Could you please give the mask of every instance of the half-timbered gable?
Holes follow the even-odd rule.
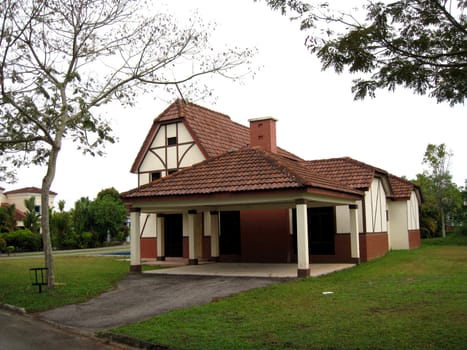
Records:
[[[391,193],[387,193],[383,185],[383,182],[381,178],[374,178],[369,189],[365,193],[365,221],[366,233],[387,233],[387,199]]]
[[[176,171],[202,161],[205,159],[203,154],[184,124],[180,121],[175,123],[159,125],[152,141],[138,168],[139,184],[142,185],[168,175]]]

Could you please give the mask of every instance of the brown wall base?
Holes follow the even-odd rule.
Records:
[[[140,250],[141,258],[151,259],[157,257],[157,238],[153,237],[155,238],[141,238],[140,241]]]
[[[378,233],[360,234],[360,256],[362,263],[385,255],[389,251],[388,236],[387,232]]]
[[[414,249],[420,247],[421,243],[421,239],[420,230],[409,230],[409,249]]]
[[[138,273],[142,272],[142,265],[130,265],[130,272],[134,273]]]

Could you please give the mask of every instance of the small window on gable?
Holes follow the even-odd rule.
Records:
[[[153,181],[157,180],[161,178],[161,172],[152,172],[151,175],[151,181]]]
[[[177,137],[168,137],[167,140],[167,145],[169,146],[178,144],[177,143]]]

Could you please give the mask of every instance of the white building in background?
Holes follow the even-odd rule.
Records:
[[[10,205],[15,205],[16,212],[17,226],[20,227],[24,227],[23,221],[25,217],[25,212],[28,210],[25,206],[24,201],[32,197],[36,198],[35,199],[35,209],[36,213],[41,213],[41,189],[36,187],[27,187],[14,190],[7,191],[2,187],[0,187],[0,204],[2,207],[6,207]],[[49,196],[49,207],[53,207],[55,199],[57,193],[50,191]]]

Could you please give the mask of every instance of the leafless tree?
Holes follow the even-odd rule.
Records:
[[[49,191],[54,180],[59,152],[65,139],[73,139],[79,150],[92,155],[102,155],[105,143],[115,141],[109,122],[99,115],[99,107],[115,100],[125,104],[134,104],[138,95],[149,92],[154,93],[155,88],[173,89],[182,92],[199,77],[210,74],[216,74],[234,78],[244,73],[252,54],[250,49],[226,49],[219,53],[209,47],[209,34],[213,29],[195,16],[183,28],[170,15],[162,13],[155,14],[152,2],[132,0],[4,0],[0,4],[0,142],[0,177],[6,178],[15,167],[31,164],[45,165],[47,170],[42,182],[42,200],[41,204],[42,230],[46,266],[49,270],[48,287],[53,288],[55,281],[49,226]]]

